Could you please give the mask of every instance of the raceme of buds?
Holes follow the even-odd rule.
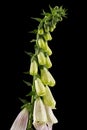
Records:
[[[39,65],[45,65],[46,64],[46,60],[45,56],[43,52],[39,52],[38,56],[37,54],[38,60]]]
[[[38,71],[38,66],[36,61],[34,60],[32,60],[30,66],[30,71],[29,69],[30,75],[33,75],[31,76],[36,75],[37,75]]]
[[[46,66],[47,68],[51,68],[52,67],[52,63],[48,55],[46,57]]]
[[[28,121],[28,111],[25,107],[18,115],[12,125],[11,129],[9,130],[26,130]]]
[[[33,125],[37,124],[40,123],[38,124],[43,124],[47,122],[47,117],[45,107],[43,102],[41,98],[37,98],[34,103],[33,117]]]
[[[56,102],[51,92],[49,87],[47,85],[46,87],[46,93],[43,97],[44,104],[51,107],[53,109],[55,109],[56,103]]]
[[[35,86],[36,92],[38,96],[42,96],[45,95],[46,91],[45,92],[45,87],[42,82],[38,77],[35,81]]]
[[[43,67],[43,69],[41,69],[41,79],[43,83],[43,84],[48,85],[52,87],[55,86],[55,80],[51,74],[47,69],[48,68]]]

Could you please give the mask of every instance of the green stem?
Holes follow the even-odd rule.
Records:
[[[32,126],[33,118],[33,114],[34,102],[35,98],[34,100],[34,95],[32,95],[31,100],[31,108],[29,114],[29,119],[28,123],[27,130],[32,130]],[[35,76],[33,76],[33,80],[32,91],[33,93],[35,91],[35,87],[34,83],[35,79]]]

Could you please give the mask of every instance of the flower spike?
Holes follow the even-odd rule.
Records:
[[[50,57],[53,53],[50,47],[50,46],[49,42],[53,39],[51,34],[55,29],[57,25],[57,23],[62,21],[65,16],[66,18],[66,11],[61,5],[60,7],[56,6],[53,8],[50,6],[49,5],[50,10],[49,12],[45,12],[43,9],[43,18],[33,18],[32,16],[32,19],[38,21],[39,24],[37,28],[30,32],[36,35],[35,38],[30,41],[32,45],[34,42],[34,53],[27,51],[25,51],[26,54],[30,56],[30,66],[27,74],[27,72],[24,73],[32,76],[32,83],[28,82],[28,80],[23,80],[26,85],[31,87],[32,90],[26,94],[26,98],[29,98],[31,95],[31,99],[30,103],[27,99],[22,100],[23,103],[22,110],[18,115],[12,125],[10,130],[32,130],[33,126],[36,130],[52,130],[53,124],[59,123],[52,110],[56,108],[56,102],[53,96],[50,88],[55,86],[56,84],[55,78],[53,76],[50,72],[49,70],[52,66],[51,57]],[[27,78],[30,79],[30,77]]]

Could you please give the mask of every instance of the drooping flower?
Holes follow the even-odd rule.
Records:
[[[55,80],[51,74],[47,69],[48,68],[43,67],[43,69],[41,69],[41,78],[42,82],[46,85],[48,85],[52,87],[55,85]]]
[[[58,123],[58,121],[53,112],[51,107],[50,107],[46,105],[45,105],[47,117],[48,121],[48,125],[50,126],[56,123]]]
[[[36,92],[38,96],[42,96],[45,95],[45,87],[41,80],[38,78],[35,80],[35,86]]]
[[[29,69],[30,75],[33,75],[31,76],[36,75],[37,75],[38,71],[38,66],[36,61],[34,60],[32,60],[30,66],[30,71]]]
[[[34,103],[33,117],[33,125],[35,126],[39,125],[40,126],[46,123],[47,121],[47,117],[45,107],[43,102],[41,98],[37,98]]]
[[[33,120],[33,124],[36,130],[52,130],[52,128],[53,124],[58,123],[58,121],[53,112],[51,108],[51,107],[48,106],[44,104],[42,100],[39,98],[37,99],[36,100],[34,106]]]
[[[37,54],[38,59],[38,63],[41,65],[45,65],[46,64],[46,60],[45,56],[43,52],[39,52],[38,56]]]
[[[26,130],[28,121],[28,112],[27,108],[24,108],[18,115],[12,125],[10,129],[11,130]]]
[[[43,97],[43,100],[45,105],[51,107],[53,109],[55,109],[56,103],[56,102],[53,96],[49,87],[47,85],[46,87],[45,91],[46,89],[46,93]]]
[[[49,130],[47,125],[48,119],[47,121],[47,116],[45,106],[41,98],[37,98],[34,103],[34,107],[33,116],[33,124],[36,130]]]

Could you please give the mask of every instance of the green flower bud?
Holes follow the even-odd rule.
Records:
[[[42,124],[47,122],[47,117],[45,107],[43,101],[42,102],[41,98],[37,98],[34,103],[34,107],[33,116],[33,124],[38,124],[36,123]]]
[[[48,85],[52,87],[55,86],[55,80],[49,71],[44,67],[45,68],[41,69],[41,79],[43,83],[43,84]]]
[[[51,68],[52,67],[52,63],[48,55],[46,57],[46,66],[47,68]]]
[[[44,30],[41,28],[42,29],[38,29],[38,33],[39,35],[43,35],[44,34]]]
[[[50,32],[53,32],[56,27],[55,25],[54,25],[50,27]]]
[[[49,56],[52,55],[52,51],[46,42],[46,51]]]
[[[38,96],[42,96],[45,95],[45,87],[42,82],[38,77],[35,81],[35,86],[36,92]]]
[[[48,72],[48,76],[49,74],[50,81],[48,85],[52,87],[55,86],[56,83],[55,80],[49,71]]]
[[[47,42],[48,41],[52,40],[52,37],[50,33],[49,32],[44,34],[44,38]]]
[[[43,52],[39,52],[38,56],[37,54],[38,59],[38,63],[41,65],[45,65],[46,64],[46,60],[45,56]]]
[[[45,32],[49,32],[49,26],[45,24],[44,23],[44,28]]]
[[[36,61],[34,60],[32,60],[30,65],[30,69],[29,72],[30,70],[30,75],[37,75],[38,71],[38,66]]]
[[[39,47],[45,50],[46,50],[46,43],[41,37],[39,40],[38,38],[38,43]]]
[[[43,97],[44,104],[51,107],[53,109],[55,109],[56,101],[55,101],[53,96],[51,92],[49,87],[47,85],[46,88],[46,93]]]

